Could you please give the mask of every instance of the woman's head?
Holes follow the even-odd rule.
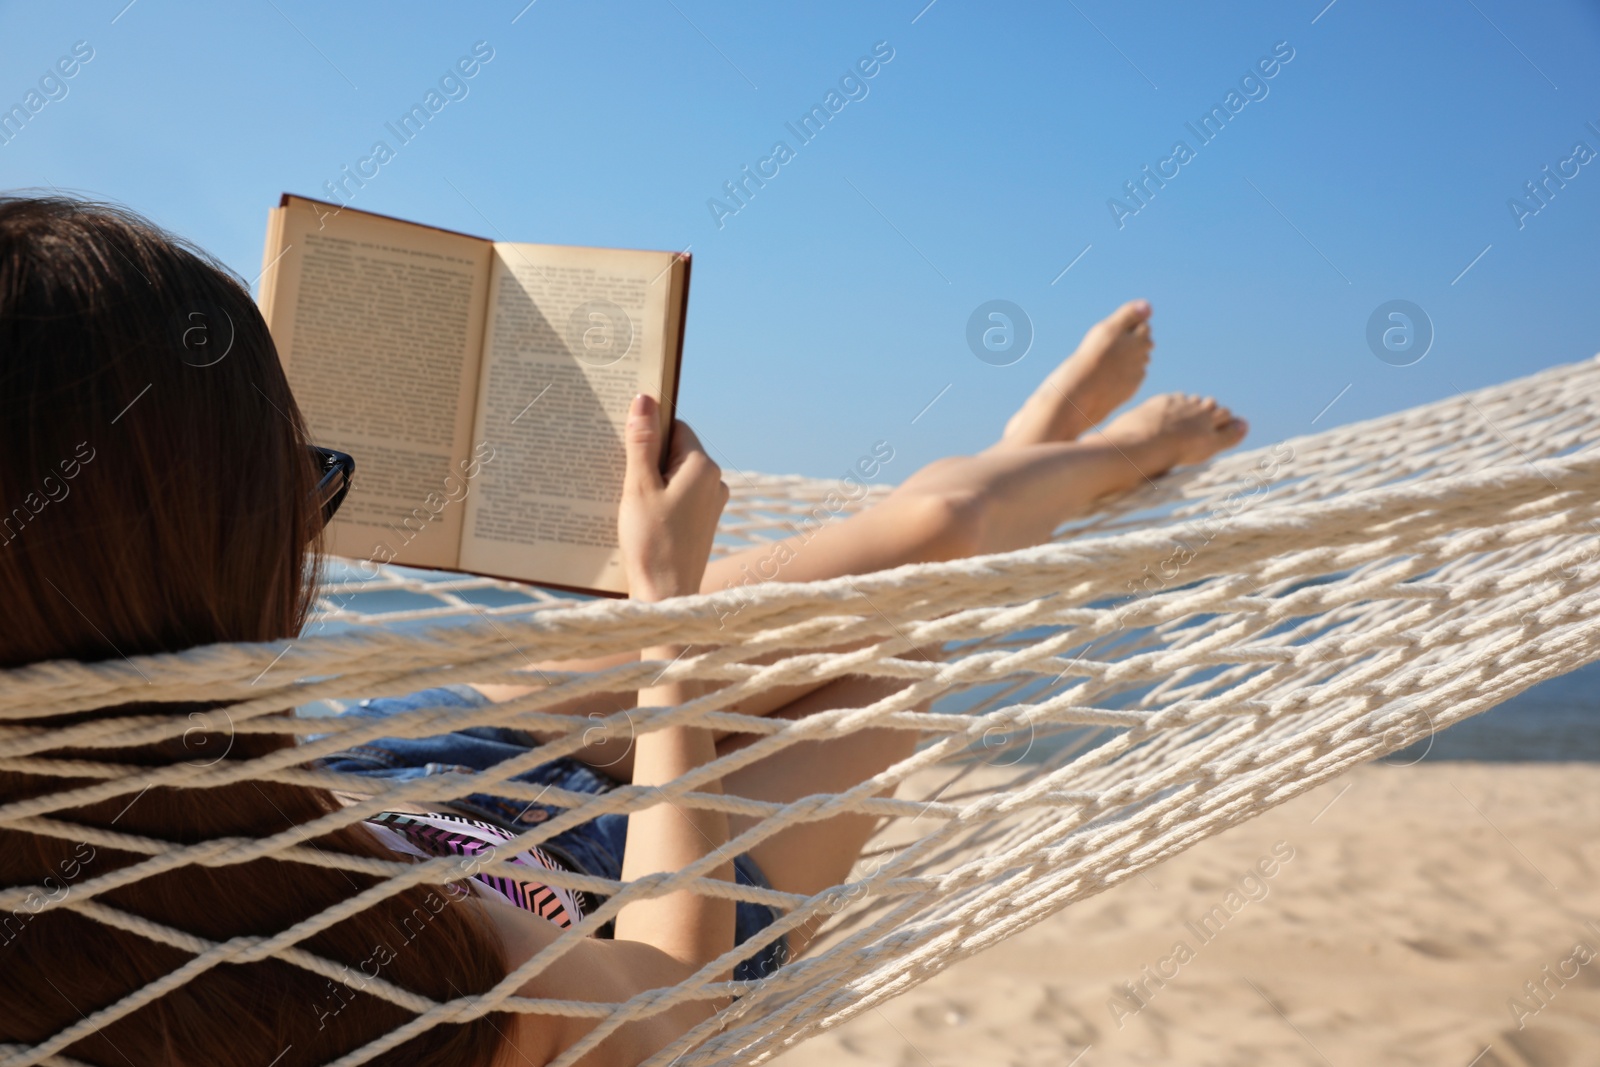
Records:
[[[63,198],[0,200],[0,668],[59,658],[90,660],[174,651],[212,642],[269,640],[296,635],[309,608],[308,549],[321,524],[304,427],[265,325],[243,285],[200,253],[125,210]],[[102,877],[150,859],[149,841],[184,846],[219,838],[267,838],[318,819],[336,808],[328,793],[267,780],[138,789],[146,768],[189,762],[196,756],[174,732],[170,743],[39,752],[36,761],[86,759],[123,768],[128,790],[104,802],[49,810],[49,828],[0,821],[0,888],[38,887],[21,906],[0,910],[0,1044],[37,1043],[187,965],[194,953],[93,918],[76,907],[84,900],[214,943],[281,932],[377,883],[377,877],[295,859],[263,859],[218,867],[178,866],[107,889]],[[276,959],[213,967],[188,977],[167,994],[67,1046],[65,1055],[84,1063],[246,1065],[324,1063],[403,1024],[412,1014],[365,990],[379,959],[384,979],[438,1001],[484,992],[504,976],[503,951],[459,891],[420,884],[301,940],[297,947],[347,968],[339,981]],[[491,1016],[466,1025],[434,1027],[387,1055],[381,1062],[481,1064],[501,1045]],[[210,705],[127,704],[61,718],[47,709],[0,725],[23,733],[112,716],[166,716],[181,722]],[[89,785],[75,764],[47,773],[34,769],[0,771],[0,807]],[[358,825],[308,839],[314,853],[395,859]],[[287,735],[257,733],[204,750],[238,762],[293,743]]]
[[[68,198],[0,198],[0,602],[6,603],[7,628],[0,640],[0,667],[53,658],[95,659],[179,649],[208,642],[269,640],[296,634],[308,607],[307,547],[318,529],[305,430],[263,319],[241,282],[200,253],[127,211]]]

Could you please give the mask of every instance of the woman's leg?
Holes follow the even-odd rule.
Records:
[[[1146,308],[1130,304],[1091,331],[1079,353],[1062,365],[1009,423],[1003,439],[979,455],[942,460],[920,470],[882,502],[842,522],[822,527],[809,540],[790,538],[785,553],[764,545],[721,560],[709,571],[703,592],[742,581],[761,562],[760,573],[773,573],[772,560],[787,560],[775,580],[802,581],[1022,547],[1047,540],[1061,522],[1082,513],[1100,497],[1135,486],[1177,465],[1202,461],[1243,438],[1247,425],[1210,399],[1174,394],[1153,398],[1103,428],[1093,429],[1137,387],[1150,346]],[[918,738],[908,730],[872,729],[822,741],[801,742],[726,775],[723,784],[728,794],[785,803],[810,795],[844,792],[912,753]],[[844,882],[878,823],[871,816],[846,815],[789,827],[749,850],[775,889],[811,895]],[[799,718],[832,708],[865,706],[892,694],[905,683],[890,679],[849,676],[809,689],[770,694],[772,717]],[[790,938],[793,951],[802,951],[814,930],[806,927]],[[718,744],[723,753],[750,742],[748,735],[728,737]],[[754,819],[734,817],[731,828],[735,835],[755,825]]]
[[[786,804],[809,795],[844,792],[911,754],[918,738],[909,730],[871,729],[824,741],[801,742],[728,774],[722,783],[726,794]],[[843,882],[878,825],[876,816],[840,815],[823,821],[794,824],[748,850],[773,888],[809,896]],[[828,682],[772,713],[773,717],[798,718],[831,708],[865,706],[894,693],[902,682],[851,675]],[[789,948],[794,955],[804,950],[819,923],[804,926],[789,935]],[[736,835],[757,824],[754,818],[732,816],[729,830]],[[719,752],[742,746],[747,738],[734,736],[719,744]]]
[[[769,581],[800,582],[869,573],[912,563],[932,562],[1015,549],[1045,542],[1062,523],[1087,512],[1098,499],[1138,486],[1177,465],[1200,462],[1243,439],[1247,425],[1213,400],[1172,394],[1156,397],[1100,428],[1107,416],[1130,397],[1142,380],[1152,347],[1148,304],[1130,302],[1090,329],[1076,352],[1053,371],[1009,422],[999,441],[975,456],[948,457],[920,469],[881,501],[839,522],[828,523],[809,533],[751,547],[711,562],[701,586],[703,594]],[[815,687],[772,688],[735,706],[746,714],[769,714]]]

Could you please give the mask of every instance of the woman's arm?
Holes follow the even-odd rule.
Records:
[[[706,456],[693,432],[681,423],[676,426],[665,472],[661,474],[661,431],[658,406],[649,396],[636,396],[626,431],[627,466],[618,530],[633,599],[655,601],[699,590],[718,519],[729,494],[716,465]],[[735,902],[685,890],[624,906],[616,921],[616,939],[638,941],[655,947],[694,969],[730,950],[734,942]],[[630,815],[622,873],[628,882],[648,874],[676,871],[713,853],[723,858],[708,874],[730,882],[734,879],[731,857],[722,852],[728,838],[727,815],[665,801]],[[677,726],[643,733],[634,740],[633,785],[663,785],[716,758],[712,732],[702,727]],[[671,682],[639,690],[639,707],[675,705],[691,698],[683,683]],[[644,658],[671,663],[686,650],[675,645],[645,649]],[[720,782],[702,784],[700,791],[720,791]]]
[[[647,874],[676,871],[715,852],[723,861],[707,872],[707,876],[733,882],[732,859],[722,850],[729,837],[728,816],[667,801],[630,814],[621,878],[628,882]],[[681,891],[627,905],[616,918],[616,938],[649,943],[694,969],[721,955],[734,945],[735,907],[734,901]],[[710,730],[697,727],[672,727],[639,735],[635,744],[633,783],[640,786],[663,785],[716,758]],[[680,684],[674,683],[640,690],[640,707],[673,705],[687,699]],[[645,658],[671,662],[684,651],[672,645],[645,650]],[[702,784],[697,791],[720,792],[720,782]]]
[[[636,396],[626,430],[627,465],[618,531],[632,599],[654,601],[697,591],[728,490],[691,430],[677,423],[664,474],[661,470],[662,429],[655,400]],[[735,902],[682,891],[626,905],[617,916],[615,941],[585,940],[562,957],[559,966],[530,980],[519,992],[530,997],[558,997],[616,1003],[649,989],[677,984],[734,946]],[[664,802],[630,815],[621,878],[676,871],[723,848],[728,838],[728,817]],[[716,757],[711,731],[696,727],[674,727],[645,733],[635,740],[633,782],[639,785],[663,785]],[[718,1005],[696,1000],[623,1027],[582,1060],[583,1067],[638,1063],[711,1014]],[[517,1018],[508,1051],[537,1063],[546,1062],[594,1027],[593,1021],[527,1014]],[[485,903],[484,911],[498,929],[513,968],[560,936],[545,919]],[[640,689],[637,702],[643,707],[678,704],[688,698],[684,684],[673,682]],[[676,645],[645,649],[644,658],[672,662],[684,651]],[[707,874],[733,882],[731,857]],[[720,791],[720,782],[701,785],[699,791]]]

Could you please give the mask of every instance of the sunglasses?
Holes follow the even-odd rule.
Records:
[[[353,457],[346,453],[317,446],[310,446],[310,451],[319,476],[314,496],[320,507],[324,527],[330,523],[348,492],[355,465]]]

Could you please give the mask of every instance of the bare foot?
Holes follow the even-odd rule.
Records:
[[[1130,301],[1090,328],[1075,353],[1055,369],[1009,421],[997,447],[1011,447],[1072,440],[1096,425],[1134,395],[1143,379],[1153,344],[1149,322],[1151,309],[1147,300]]]
[[[1202,398],[1185,394],[1171,393],[1153,397],[1114,420],[1102,430],[1104,438],[1115,445],[1129,457],[1146,477],[1154,477],[1176,466],[1203,462],[1219,452],[1238,444],[1248,431],[1248,424],[1210,397]]]

